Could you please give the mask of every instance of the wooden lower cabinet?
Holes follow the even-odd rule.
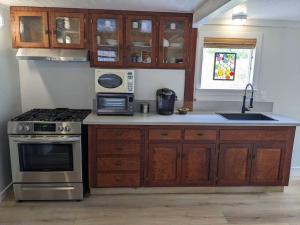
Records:
[[[245,185],[249,183],[250,171],[251,162],[251,158],[252,144],[221,144],[220,146],[218,164],[218,173],[217,184],[226,186],[237,185]]]
[[[179,182],[180,170],[179,171],[180,165],[180,156],[181,146],[178,144],[150,144],[149,147],[148,175],[148,185],[156,185],[160,186],[177,184]]]
[[[183,144],[182,154],[181,159],[182,157],[181,166],[181,184],[192,185],[208,185],[213,183],[214,170],[213,167],[215,151],[215,145],[211,144]]]
[[[268,144],[255,144],[252,155],[252,161],[251,178],[250,183],[254,185],[278,185],[282,184],[283,174],[283,165],[285,157],[286,152],[286,148],[284,144],[277,144],[272,143]]]
[[[89,130],[89,173],[90,187],[94,188],[105,187],[139,187],[143,186],[150,187],[203,186],[287,186],[289,181],[290,169],[295,127],[227,127],[177,126],[104,126],[90,125]]]

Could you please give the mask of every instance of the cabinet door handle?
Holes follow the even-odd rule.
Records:
[[[256,152],[254,152],[252,156],[253,161],[255,158],[256,160]]]
[[[203,133],[197,133],[197,136],[201,136],[200,137],[204,135]]]
[[[121,151],[124,149],[121,147],[116,147],[116,150]]]
[[[115,179],[117,182],[122,182],[122,178],[118,177]]]
[[[124,134],[122,132],[118,132],[114,134],[116,134],[116,136],[122,136]]]
[[[120,161],[116,161],[115,165],[117,166],[121,166],[122,164],[122,162]]]
[[[168,136],[168,133],[162,133],[159,135],[164,136]]]

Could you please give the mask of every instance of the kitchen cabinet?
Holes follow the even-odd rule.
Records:
[[[182,157],[181,180],[181,184],[190,185],[207,185],[212,183],[213,181],[214,172],[213,168],[214,158],[215,145],[209,144],[183,144],[182,154],[181,159]]]
[[[12,32],[13,48],[47,48],[50,46],[49,41],[48,14],[48,10],[40,11],[29,11],[24,10],[24,11],[11,11]]]
[[[188,59],[187,54],[189,35],[189,25],[188,18],[184,17],[177,17],[161,16],[160,19],[160,24],[159,43],[160,47],[159,52],[159,66],[167,68],[185,68]]]
[[[13,48],[52,48],[75,49],[82,49],[86,48],[86,18],[87,12],[86,10],[72,9],[46,8],[24,7],[11,7],[11,14],[12,42]]]
[[[130,15],[126,17],[126,62],[129,66],[136,67],[152,67],[156,65],[158,59],[156,54],[157,32],[157,19],[153,16]]]
[[[147,12],[92,10],[90,11],[92,36],[91,43],[91,67],[100,67],[104,66],[114,68],[162,68],[185,69],[188,67],[190,34],[192,19],[191,14],[179,14],[165,13]]]
[[[143,130],[139,128],[103,128],[94,126],[89,128],[89,172],[94,175],[90,176],[90,182],[92,187],[136,187],[140,186],[141,180],[141,155]]]
[[[282,179],[283,173],[283,163],[285,158],[286,150],[286,146],[281,143],[268,143],[266,144],[255,144],[252,155],[252,161],[251,178],[250,183],[254,185],[280,185]]]
[[[123,19],[122,15],[112,14],[97,14],[91,14],[92,21],[91,26],[92,35],[91,46],[91,62],[93,66],[119,66],[123,65],[123,56],[124,50],[123,31],[124,33],[123,24]]]
[[[217,184],[222,185],[245,185],[249,183],[250,171],[251,162],[251,158],[252,144],[221,144],[220,146],[218,166],[218,175]]]
[[[90,187],[152,187],[209,186],[213,187],[224,186],[288,186],[295,127],[254,127],[188,126],[183,125],[165,126],[154,126],[142,125],[138,126],[94,125],[89,125],[89,159]]]
[[[75,12],[62,12],[54,11],[50,14],[51,46],[53,48],[64,48],[81,49],[85,48],[86,44],[85,26],[86,20],[84,13]]]
[[[149,167],[148,176],[148,184],[157,186],[156,185],[160,186],[169,185],[173,185],[179,182],[180,170],[180,157],[181,149],[180,145],[176,144],[162,144],[149,144],[149,159],[148,163]]]

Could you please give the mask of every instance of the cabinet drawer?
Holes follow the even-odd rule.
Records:
[[[139,143],[118,142],[118,143],[111,142],[107,142],[99,141],[98,145],[97,146],[97,154],[125,154],[123,155],[130,154],[140,154],[140,150],[141,146]]]
[[[140,186],[140,175],[139,173],[127,174],[119,174],[98,173],[97,175],[97,179],[96,183],[97,187],[136,187]]]
[[[182,133],[180,129],[149,129],[149,140],[181,140],[181,135]]]
[[[141,131],[138,129],[97,129],[97,140],[126,140],[126,141],[130,140],[134,140],[138,141],[141,140]]]
[[[235,129],[231,130],[221,130],[220,133],[220,140],[223,141],[284,141],[288,140],[289,134],[288,130],[286,129],[282,129],[274,130],[276,129],[270,130],[261,130],[255,129],[251,130]]]
[[[97,161],[97,170],[100,171],[139,171],[140,169],[140,162],[139,158],[98,158]]]
[[[184,139],[187,140],[198,140],[211,141],[215,141],[217,138],[217,131],[215,130],[203,129],[199,128],[201,129],[186,129],[184,135]]]

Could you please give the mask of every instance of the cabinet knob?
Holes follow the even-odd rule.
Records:
[[[117,166],[121,166],[122,164],[122,162],[120,161],[116,161],[115,165]]]
[[[124,149],[121,147],[116,147],[116,150],[121,151]]]

